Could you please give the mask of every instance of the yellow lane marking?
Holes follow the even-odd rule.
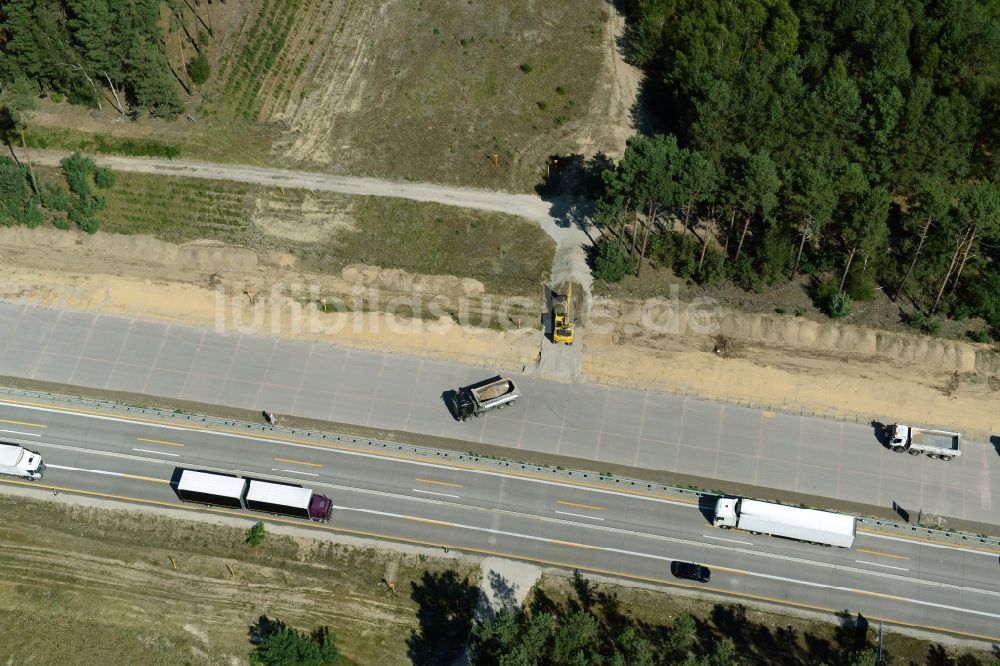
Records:
[[[452,483],[427,479],[419,478],[414,479],[418,482],[436,485],[449,487],[456,488],[463,488],[463,484]]]
[[[522,555],[503,551],[415,539],[361,530],[357,530],[315,523],[304,523],[300,520],[194,505],[188,503],[166,502],[49,485],[41,485],[37,483],[2,479],[0,483],[4,484],[61,491],[164,507],[235,516],[255,521],[264,520],[362,537],[406,543],[428,547],[457,550],[538,563],[558,567],[647,582],[659,585],[709,591],[728,596],[753,599],[781,605],[808,609],[834,614],[843,613],[843,608],[831,608],[709,586],[687,584],[671,579],[663,579],[632,574],[602,568]],[[968,637],[989,642],[1000,642],[1000,636],[990,636],[930,625],[923,625],[884,617],[865,615],[870,620],[881,620],[892,624]],[[724,569],[713,565],[714,569]]]
[[[968,546],[960,544],[925,538],[909,535],[901,535],[889,532],[863,529],[858,529],[857,533],[894,537],[904,541],[920,542],[925,543],[946,546],[957,549],[975,551],[990,554],[1000,553],[1000,550],[995,549],[983,546],[979,547]]]
[[[274,457],[273,460],[279,462],[284,462],[292,464],[307,466],[317,468],[321,468],[324,466],[321,464],[308,462],[295,460],[286,458]]]
[[[137,441],[170,446],[180,447],[184,447],[186,445],[179,443],[171,442],[163,440],[147,438],[137,437]]]
[[[872,550],[861,548],[856,548],[857,552],[859,552],[885,557],[902,560],[910,560],[911,558],[907,556],[892,554],[879,551]]]
[[[571,542],[554,539],[548,539],[547,541],[553,544],[584,549],[593,549],[596,547],[593,546]]]
[[[454,527],[454,524],[449,522],[413,516],[400,516],[407,520],[424,523],[448,527]]]
[[[136,480],[154,483],[168,484],[169,480],[165,479],[161,479],[136,475],[126,474],[121,474],[121,477],[133,480]]]
[[[47,425],[13,420],[4,419],[0,419],[0,423],[4,423],[24,426],[40,428],[47,428]]]
[[[566,501],[558,501],[557,503],[561,505],[575,507],[585,509],[589,509],[599,511],[603,511],[607,508],[598,506],[578,503]]]
[[[911,601],[904,597],[862,590],[854,588],[850,588],[850,591],[862,595],[871,596],[873,597],[887,599],[899,602],[907,602]]]
[[[762,414],[763,417],[768,418],[773,418],[776,416],[775,412],[771,411],[764,411]]]

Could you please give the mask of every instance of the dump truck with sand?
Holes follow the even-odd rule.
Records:
[[[466,421],[473,417],[478,417],[491,409],[502,409],[510,405],[514,405],[520,396],[514,383],[511,379],[498,376],[460,389],[455,390],[451,403],[452,411],[456,420]]]

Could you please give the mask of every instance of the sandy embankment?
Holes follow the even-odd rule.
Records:
[[[481,282],[445,276],[411,276],[403,272],[360,266],[346,267],[340,276],[316,275],[294,271],[294,259],[287,256],[259,258],[253,251],[201,243],[179,246],[147,237],[100,234],[92,236],[50,230],[0,229],[0,299],[36,305],[159,320],[229,332],[257,333],[368,350],[389,351],[472,364],[520,370],[537,361],[539,346],[536,330],[525,328],[504,333],[490,329],[459,326],[452,315],[455,307],[439,307],[440,318],[414,319],[365,310],[387,305],[392,299],[404,309],[436,292],[450,295],[454,306],[456,293],[469,305],[463,316],[475,315],[485,295]],[[320,312],[320,298],[328,299],[330,311]],[[255,293],[253,306],[245,292],[249,287]],[[354,311],[334,311],[339,303]]]
[[[959,429],[984,439],[1000,431],[1000,355],[989,346],[867,329],[830,322],[818,322],[796,317],[719,312],[715,327],[696,334],[682,313],[676,328],[664,325],[669,319],[667,306],[647,312],[645,326],[640,304],[620,305],[614,314],[594,323],[605,330],[587,335],[583,369],[588,378],[605,383],[683,393],[796,413],[800,412],[858,420],[905,421]],[[735,351],[728,357],[713,352],[717,334],[732,339]],[[659,332],[650,331],[649,321],[660,323]]]

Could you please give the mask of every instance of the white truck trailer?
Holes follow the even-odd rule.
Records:
[[[456,420],[467,421],[473,416],[478,417],[492,409],[502,409],[509,405],[513,406],[520,396],[513,380],[498,376],[493,378],[456,390],[452,402],[452,410]]]
[[[961,454],[960,447],[960,433],[946,431],[926,429],[900,424],[886,426],[886,435],[888,439],[890,448],[895,452],[900,453],[905,451],[912,455],[924,454],[931,458],[949,461]]]
[[[0,474],[8,475],[33,480],[40,480],[44,474],[45,466],[40,455],[15,444],[0,443]]]
[[[723,529],[734,528],[812,543],[850,548],[854,541],[856,533],[856,518],[852,516],[811,509],[801,508],[747,499],[720,497],[716,504],[714,525]]]

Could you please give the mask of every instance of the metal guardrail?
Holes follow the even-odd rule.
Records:
[[[51,403],[155,419],[209,429],[241,430],[260,436],[272,434],[308,441],[335,443],[361,450],[397,452],[434,459],[477,464],[486,470],[492,468],[498,471],[524,471],[557,478],[587,481],[605,486],[609,489],[636,489],[665,493],[688,498],[717,497],[718,493],[692,488],[687,488],[604,473],[519,462],[470,452],[466,453],[389,441],[313,430],[270,425],[203,415],[191,414],[180,410],[170,411],[103,400],[0,387],[0,397],[43,400]],[[1000,539],[961,532],[937,529],[867,517],[858,517],[859,522],[868,526],[897,532],[901,535],[921,535],[966,545],[976,545],[1000,549]]]

